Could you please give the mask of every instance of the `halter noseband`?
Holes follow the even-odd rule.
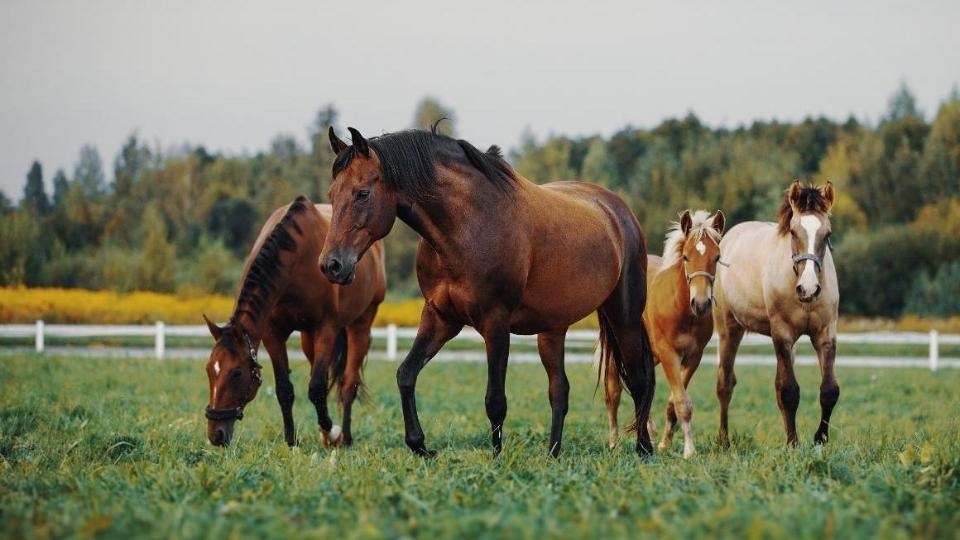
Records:
[[[686,273],[686,277],[688,284],[696,277],[701,276],[707,278],[711,285],[713,285],[715,280],[715,275],[705,271],[695,271],[687,274]]]
[[[248,356],[252,364],[251,371],[251,384],[247,387],[247,392],[242,402],[238,407],[232,408],[218,409],[212,408],[208,405],[205,409],[205,414],[206,418],[213,421],[238,420],[243,420],[243,410],[246,404],[252,401],[254,393],[262,382],[261,372],[262,366],[257,360],[257,350],[253,346],[249,335],[244,329],[243,334],[247,347]]]
[[[792,261],[796,264],[808,260],[814,262],[816,270],[819,274],[822,266],[822,262],[821,258],[811,253],[803,253],[792,256]]]

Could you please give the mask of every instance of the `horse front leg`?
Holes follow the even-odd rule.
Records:
[[[568,411],[569,393],[569,382],[565,372],[564,355],[565,336],[567,329],[547,333],[538,334],[538,349],[542,363],[547,373],[548,379],[548,396],[551,407],[552,414],[550,438],[550,453],[555,459],[560,455],[563,428],[566,415]]]
[[[618,442],[619,434],[618,411],[622,394],[622,385],[614,359],[610,351],[604,351],[606,355],[600,356],[601,347],[597,347],[597,353],[604,377],[605,401],[608,419],[608,445],[611,450],[615,449]],[[652,417],[648,422],[648,431],[653,434]]]
[[[289,334],[284,337],[280,337],[271,332],[269,332],[263,336],[263,343],[270,357],[275,379],[276,394],[282,417],[285,441],[288,446],[293,447],[298,445],[292,411],[295,395],[294,388],[291,382],[289,364],[286,346],[286,338]]]
[[[788,445],[793,446],[797,445],[796,414],[800,399],[800,390],[795,375],[793,363],[793,348],[795,340],[780,336],[774,336],[773,342],[777,360],[777,367],[775,385],[778,405],[782,416]]]
[[[737,380],[735,375],[734,366],[737,352],[745,331],[734,321],[724,321],[719,317],[715,317],[715,324],[718,328],[719,340],[718,353],[718,367],[716,389],[720,413],[720,422],[718,436],[718,445],[726,449],[730,446],[728,420],[728,410]]]
[[[405,429],[405,442],[412,451],[423,457],[433,457],[437,453],[426,448],[424,434],[418,418],[415,391],[418,375],[425,365],[440,349],[448,341],[459,333],[463,325],[444,320],[427,303],[423,310],[417,335],[406,357],[398,368],[396,376],[400,397]]]
[[[813,440],[817,444],[825,444],[829,439],[829,425],[832,411],[839,398],[840,388],[834,372],[834,367],[836,352],[836,338],[835,331],[830,331],[828,335],[822,339],[813,339],[812,343],[817,353],[821,372],[820,398],[821,412],[821,420]]]
[[[662,438],[657,449],[662,452],[669,449],[679,419],[682,423],[685,441],[684,450],[684,458],[690,458],[694,452],[690,423],[692,416],[692,404],[681,380],[681,360],[678,354],[672,348],[664,352],[662,347],[655,351],[660,361],[666,379],[670,387],[670,394],[666,409],[666,421]]]
[[[488,380],[485,398],[485,408],[490,424],[491,441],[494,456],[499,455],[502,449],[502,435],[503,425],[507,412],[507,400],[505,392],[505,383],[510,341],[509,329],[507,325],[489,316],[481,331],[485,343],[488,368]]]

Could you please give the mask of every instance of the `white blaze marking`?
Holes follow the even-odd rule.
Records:
[[[216,375],[219,375],[221,368],[219,362],[220,361],[216,361],[214,365],[213,364],[214,371]]]
[[[698,241],[695,245],[696,250],[702,255],[706,252],[706,247],[703,241]]]
[[[813,215],[802,215],[799,222],[807,234],[807,254],[814,254],[815,240],[817,232],[821,226],[821,222],[819,218]],[[818,282],[815,263],[811,260],[806,260],[800,278],[799,282],[806,290],[811,291],[816,287]]]
[[[821,225],[821,221],[818,217],[811,215],[805,215],[800,218],[801,226],[807,231],[807,253],[814,254],[814,245],[817,231],[818,231]]]

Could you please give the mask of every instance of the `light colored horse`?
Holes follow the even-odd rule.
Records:
[[[711,217],[707,211],[699,210],[692,213],[686,209],[667,234],[663,257],[648,256],[647,269],[647,302],[643,315],[643,320],[651,339],[655,361],[660,363],[671,390],[666,412],[666,425],[658,449],[663,452],[670,447],[679,416],[684,436],[684,458],[694,456],[695,446],[692,425],[693,405],[686,388],[701,362],[703,351],[713,332],[713,322],[711,314],[714,280],[720,257],[719,244],[726,219],[721,211]],[[610,448],[615,447],[618,437],[617,411],[620,401],[621,385],[614,370],[608,365],[605,372],[605,391],[608,414]],[[655,434],[652,416],[647,425],[652,438]]]
[[[820,389],[821,419],[814,437],[815,443],[825,443],[828,439],[830,416],[839,396],[839,385],[834,373],[839,296],[836,272],[829,246],[831,231],[829,213],[835,198],[835,190],[831,183],[816,187],[794,182],[788,189],[780,210],[778,223],[746,222],[732,227],[724,237],[720,245],[726,265],[718,269],[715,286],[716,304],[713,311],[716,331],[719,335],[717,394],[720,405],[719,443],[728,447],[728,408],[736,381],[733,367],[738,347],[745,332],[757,332],[771,337],[777,358],[775,388],[789,446],[797,445],[796,420],[800,394],[794,371],[794,345],[801,335],[808,335],[817,353],[822,377]]]

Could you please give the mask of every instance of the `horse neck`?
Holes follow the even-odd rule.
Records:
[[[660,274],[663,285],[658,289],[658,293],[664,295],[657,300],[669,302],[673,309],[682,312],[689,311],[690,294],[689,287],[683,267],[682,262],[677,262],[668,267],[661,269]]]
[[[277,272],[265,282],[253,282],[249,289],[246,285],[251,278],[252,267],[246,268],[241,282],[241,289],[236,302],[232,320],[242,325],[255,343],[259,343],[268,318],[280,299],[290,290],[291,284],[300,270],[305,265],[319,275],[319,270],[316,262],[319,256],[319,245],[315,240],[317,235],[305,234],[298,238],[298,244],[294,251],[282,251],[278,256],[277,264],[269,270]],[[305,233],[312,228],[314,224],[302,223]],[[316,280],[321,283],[326,283],[322,276]]]
[[[514,204],[510,199],[511,195],[502,191],[477,173],[466,174],[445,169],[442,165],[438,171],[438,185],[435,193],[442,194],[429,199],[410,201],[402,199],[398,209],[398,217],[420,235],[441,256],[461,257],[466,253],[475,252],[477,243],[490,238],[497,238],[496,234],[490,234],[490,227],[505,227],[514,222],[510,214]],[[471,234],[481,230],[486,233],[482,235]]]

